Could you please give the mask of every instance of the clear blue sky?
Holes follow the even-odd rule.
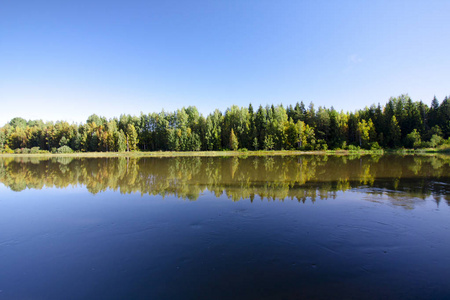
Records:
[[[135,115],[163,110],[170,111],[193,104],[205,115],[217,108],[223,111],[234,103],[240,106],[275,104],[290,105],[298,101],[350,111],[378,103],[385,104],[389,97],[407,93],[415,100],[422,100],[429,105],[434,95],[441,101],[450,91],[450,1],[273,1],[218,1],[91,1],[32,1],[2,0],[0,6],[0,127],[16,115],[28,119],[58,120],[63,119],[72,122],[83,122],[93,113],[110,118],[125,113]]]

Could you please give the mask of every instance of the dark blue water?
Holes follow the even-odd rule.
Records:
[[[304,202],[288,198],[273,200],[256,196],[252,201],[247,197],[234,202],[225,193],[220,196],[205,190],[193,202],[173,195],[142,195],[138,192],[124,194],[112,187],[93,195],[83,184],[61,188],[51,187],[29,188],[16,192],[0,183],[0,299],[450,299],[450,208],[448,203],[436,201],[436,195],[414,197],[407,193],[363,184],[359,187],[343,190],[321,192],[323,197],[307,198]]]

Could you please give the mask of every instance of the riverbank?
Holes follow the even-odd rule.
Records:
[[[290,151],[285,150],[281,151],[188,151],[184,152],[170,151],[162,151],[146,152],[142,151],[132,152],[83,152],[60,154],[45,153],[33,154],[0,154],[0,157],[17,157],[22,156],[43,157],[54,156],[63,157],[222,157],[245,156],[284,156],[307,155],[313,155],[342,154],[342,155],[359,153],[364,154],[372,154],[376,152],[372,151],[364,151],[352,152],[344,150],[338,151]]]
[[[150,152],[138,151],[134,152],[81,152],[61,154],[44,153],[34,154],[0,154],[0,157],[55,157],[217,157],[266,156],[284,156],[307,155],[315,155],[338,154],[336,153],[344,154],[349,151],[332,151],[334,153],[330,153],[331,151],[188,151],[184,152],[170,151],[154,151]]]
[[[450,149],[444,149],[444,151],[437,149],[404,149],[400,150],[357,150],[359,151],[341,150],[311,151],[290,151],[286,150],[278,151],[189,151],[185,152],[167,151],[162,151],[146,152],[142,151],[130,152],[79,152],[60,154],[55,153],[21,154],[0,154],[0,157],[84,157],[88,158],[111,157],[190,157],[234,157],[257,156],[285,156],[308,155],[372,155],[395,154],[448,154]]]

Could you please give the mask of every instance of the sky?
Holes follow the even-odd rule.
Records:
[[[390,97],[408,94],[415,102],[420,100],[429,105],[435,95],[439,101],[450,94],[450,28],[448,16],[450,1],[381,1],[319,1],[212,0],[206,1],[119,1],[1,0],[0,5],[0,127],[15,117],[48,121],[64,120],[83,124],[89,115],[94,114],[110,118],[122,115],[170,111],[193,105],[205,116],[216,109],[224,111],[232,105],[240,106],[282,104],[286,106],[301,101],[308,105],[312,101],[316,107],[333,107],[338,110],[353,111],[378,103],[384,105]]]

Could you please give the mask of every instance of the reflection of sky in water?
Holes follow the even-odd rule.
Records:
[[[9,189],[6,185],[0,182],[0,191],[5,191]]]
[[[450,206],[444,205],[437,208],[431,197],[410,200],[416,202],[412,211],[390,203],[397,200],[384,194],[376,195],[362,189],[333,192],[333,197],[306,200],[304,204],[294,200],[245,199],[233,203],[225,193],[218,198],[207,190],[194,201],[185,201],[174,196],[154,196],[137,193],[121,194],[110,189],[93,195],[84,186],[73,189],[28,189],[18,193],[10,190],[3,192],[0,204],[0,267],[2,296],[6,299],[35,298],[58,299],[271,299],[332,298],[336,297],[362,299],[408,299],[412,298],[445,299],[450,293],[447,281],[450,275],[448,250],[450,246],[448,235]]]

